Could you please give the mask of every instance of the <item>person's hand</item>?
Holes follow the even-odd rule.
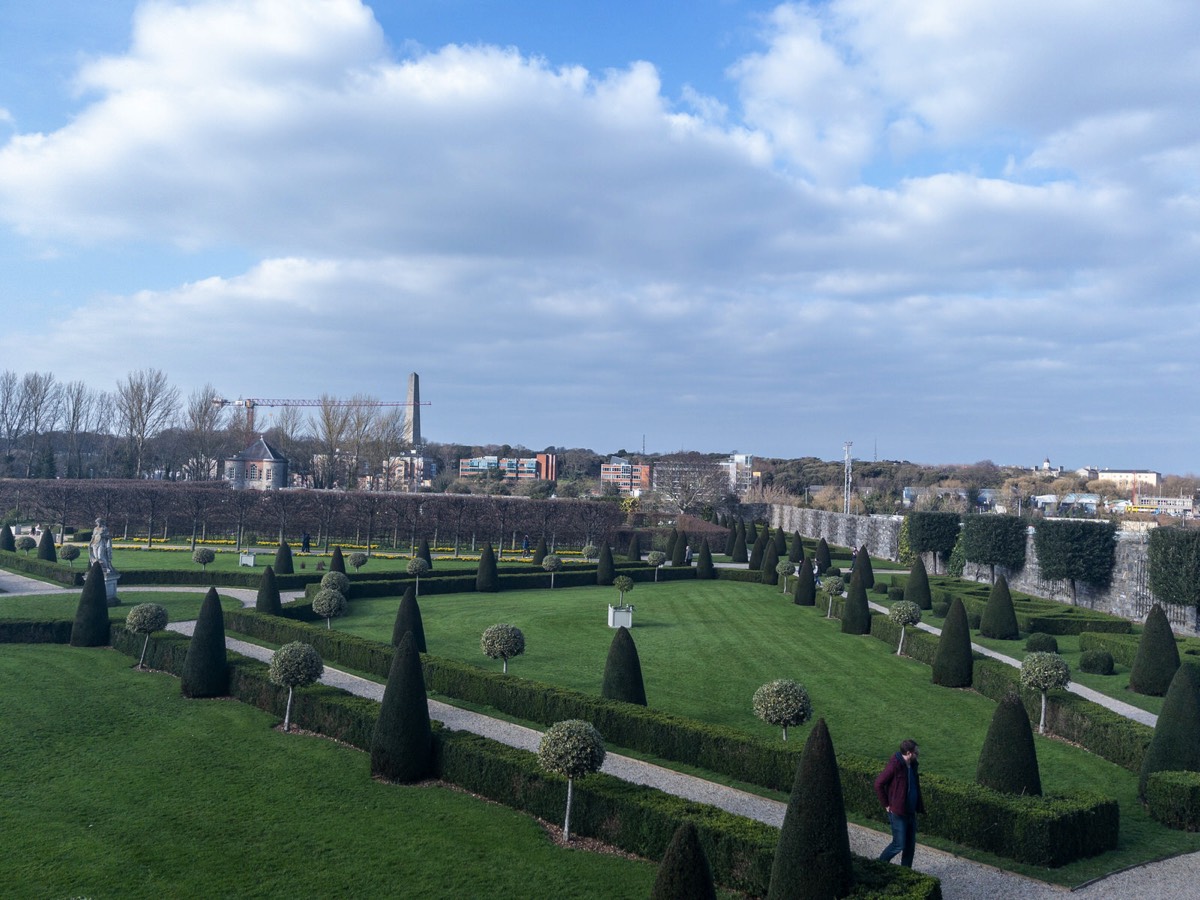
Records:
[[[890,806],[886,806],[888,807],[885,807],[885,811],[889,814],[892,812]]]

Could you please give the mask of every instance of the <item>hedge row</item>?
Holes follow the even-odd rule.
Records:
[[[1128,620],[1106,613],[1081,607],[1068,606],[1051,601],[1031,600],[1013,597],[1013,605],[1019,629],[1026,633],[1037,632],[1055,635],[1075,635],[1085,631],[1117,633],[1129,633],[1132,625]],[[987,599],[959,593],[968,612],[982,615]]]
[[[86,568],[74,569],[65,568],[58,564],[41,560],[34,556],[30,556],[18,551],[0,551],[0,567],[24,573],[42,579],[69,586],[79,586],[83,584]]]
[[[198,570],[127,570],[121,572],[119,587],[126,588],[137,586],[208,586],[256,589],[260,584],[263,568],[247,568],[234,571],[212,570],[205,572]],[[324,572],[299,572],[291,574],[276,574],[276,584],[281,591],[298,591],[311,584],[318,584]]]
[[[1080,634],[1080,647],[1081,651],[1092,650],[1105,650],[1112,654],[1114,661],[1119,664],[1132,667],[1137,654],[1140,636],[1134,635],[1120,635],[1087,631]],[[1176,636],[1176,642],[1179,649],[1181,661],[1191,662],[1200,665],[1200,640]]]
[[[1146,799],[1152,818],[1171,828],[1190,831],[1200,831],[1200,773],[1181,771],[1160,771],[1151,774],[1147,782]]]
[[[66,644],[70,642],[70,637],[73,624],[73,620],[53,621],[49,622],[28,620],[8,620],[0,622],[0,643],[20,643],[24,644],[43,643]]]
[[[766,894],[778,831],[773,827],[599,773],[577,780],[573,793],[572,826],[577,834],[596,837],[631,853],[654,860],[660,860],[678,824],[685,819],[695,823],[717,882],[754,895]],[[558,821],[566,804],[566,781],[541,770],[535,755],[468,733],[435,728],[435,775],[466,790],[549,821]],[[369,748],[380,705],[319,684],[296,690],[293,702],[293,718],[307,728],[365,750]],[[939,881],[909,870],[855,857],[856,888],[850,896],[937,900],[941,897]],[[230,654],[230,692],[234,698],[282,716],[288,692],[268,681],[264,664]],[[182,669],[188,638],[160,632],[152,638],[146,660],[151,667],[176,673]],[[123,633],[114,639],[114,646],[132,656],[140,654],[142,637]]]

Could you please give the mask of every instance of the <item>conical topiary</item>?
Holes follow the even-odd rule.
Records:
[[[476,580],[476,592],[497,592],[499,588],[498,583],[497,562],[490,542],[487,542],[482,550],[478,566]]]
[[[793,591],[793,600],[796,605],[807,606],[814,606],[816,593],[815,580],[811,565],[807,559],[802,557],[798,566]]]
[[[956,597],[953,601],[945,619],[932,666],[932,682],[939,685],[958,688],[971,686],[973,678],[973,658],[966,612],[961,599]]]
[[[847,896],[853,887],[853,865],[849,842],[843,794],[833,746],[825,720],[820,718],[810,733],[798,766],[774,858],[767,900],[825,900]]]
[[[80,597],[70,639],[70,646],[81,647],[108,646],[110,642],[110,627],[105,579],[100,563],[96,562],[90,565]]]
[[[804,557],[804,551],[802,538],[798,530],[793,533],[788,556],[789,561],[798,565]]]
[[[1019,636],[1019,629],[1013,603],[1006,578],[1002,573],[996,579],[990,591],[989,598],[982,615],[979,630],[981,636],[999,640],[1017,640]]]
[[[685,821],[676,830],[661,860],[651,895],[652,900],[716,900],[716,894],[710,865],[701,845],[696,827],[691,821]]]
[[[875,581],[872,565],[869,554],[864,544],[855,554],[854,565],[855,572],[861,571],[864,588],[868,591],[874,587]]]
[[[411,633],[417,650],[421,653],[428,653],[421,615],[413,584],[409,585],[406,589],[398,608],[393,630],[392,641],[392,646],[398,646],[405,634]]]
[[[728,533],[724,550],[725,555],[732,557],[737,537],[738,531],[737,523],[730,522],[728,529]]]
[[[755,521],[752,519],[746,530],[746,540],[748,547],[758,542],[759,534]]]
[[[976,777],[977,783],[994,790],[1011,794],[1040,796],[1042,792],[1039,768],[1031,725],[1024,704],[1015,692],[1010,692],[1002,698],[993,715],[979,758]]]
[[[687,559],[688,539],[686,532],[679,531],[672,550],[671,561],[672,567],[681,567],[687,564],[686,559]]]
[[[1163,696],[1167,691],[1180,664],[1178,648],[1168,620],[1161,606],[1157,603],[1152,606],[1143,628],[1129,680],[1129,689],[1142,695]]]
[[[775,530],[772,536],[776,552],[777,560],[782,559],[788,554],[787,539],[784,530],[780,527]]]
[[[910,573],[904,587],[904,600],[915,603],[921,610],[928,610],[932,609],[931,595],[927,572],[922,557],[917,555],[911,567]]]
[[[184,697],[199,698],[226,696],[229,691],[229,679],[222,608],[215,588],[209,588],[202,603],[185,659],[181,676],[181,691]]]
[[[674,557],[675,549],[679,541],[679,534],[677,528],[672,528],[667,540],[665,551],[667,558],[673,561]]]
[[[541,537],[538,542],[533,553],[532,564],[540,566],[548,554],[548,548],[544,537]]]
[[[274,572],[273,567],[268,564],[264,569],[257,592],[255,609],[259,612],[277,616],[282,614],[281,598]]]
[[[605,665],[602,687],[602,697],[646,706],[647,702],[637,649],[626,626],[619,626],[611,643]]]
[[[777,569],[779,557],[774,541],[768,540],[762,555],[760,566],[761,583],[777,586],[779,579],[779,575]]]
[[[818,568],[818,572],[823,575],[832,565],[830,552],[828,544],[823,536],[819,541],[814,555]]]
[[[1138,794],[1144,801],[1147,783],[1151,774],[1160,771],[1185,771],[1200,772],[1200,674],[1190,662],[1178,668],[1167,691],[1151,742],[1144,756],[1139,778]]]
[[[748,558],[745,529],[743,523],[739,521],[732,550],[730,556],[732,562],[744,564],[748,562]]]
[[[275,554],[274,571],[279,574],[294,574],[293,558],[291,549],[286,541],[281,540]]]
[[[597,584],[601,586],[608,586],[612,585],[615,574],[615,568],[610,546],[606,542],[601,545],[599,553],[597,568]]]
[[[371,745],[370,762],[372,776],[399,783],[414,783],[430,776],[432,768],[432,733],[428,710],[428,704],[419,655],[412,637],[408,632],[395,649]]]
[[[697,579],[708,580],[715,579],[717,575],[713,561],[710,546],[707,538],[702,538],[700,549],[697,559]]]
[[[16,552],[15,541],[14,535],[10,526],[6,524],[0,530],[0,551]]]
[[[344,558],[340,545],[334,547],[329,568],[330,571],[335,571],[344,574],[346,573]]]
[[[640,537],[638,532],[635,531],[631,533],[626,556],[627,560],[633,562],[641,562],[641,552]]]
[[[869,634],[871,626],[870,618],[870,611],[867,598],[866,590],[857,567],[851,576],[843,609],[841,623],[841,631],[848,634],[859,635]]]
[[[37,559],[53,563],[57,563],[58,559],[55,545],[51,530],[48,528],[43,530],[38,543],[37,552]]]
[[[422,538],[418,549],[417,556],[425,561],[428,566],[430,571],[433,569],[433,559],[431,553],[431,549],[427,538]]]
[[[752,544],[748,562],[748,566],[750,570],[761,570],[763,559],[766,549],[766,545],[769,539],[765,529]]]

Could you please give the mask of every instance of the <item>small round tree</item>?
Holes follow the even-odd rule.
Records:
[[[921,620],[921,609],[913,602],[902,600],[893,604],[888,614],[890,620],[900,628],[900,636],[898,644],[897,655],[902,655],[906,627],[918,624]]]
[[[1025,687],[1041,692],[1041,711],[1039,725],[1039,733],[1045,733],[1047,693],[1050,689],[1066,687],[1070,682],[1070,671],[1068,663],[1057,653],[1034,652],[1028,654],[1022,663],[1020,671],[1020,682]]]
[[[568,788],[563,833],[564,842],[570,842],[570,818],[573,796],[573,783],[575,778],[596,772],[602,767],[606,753],[602,737],[593,725],[581,720],[565,720],[552,725],[544,734],[538,749],[538,760],[543,769],[568,778]]]
[[[776,565],[776,572],[780,579],[782,584],[781,593],[788,593],[787,580],[796,570],[795,565],[789,560],[785,558],[779,560]]]
[[[15,545],[17,550],[23,551],[27,554],[37,546],[37,541],[29,535],[23,535],[16,539]]]
[[[74,544],[65,544],[59,552],[59,557],[63,560],[67,561],[73,570],[73,563],[80,555],[80,550],[78,546]]]
[[[753,696],[753,709],[756,716],[766,722],[782,728],[783,741],[787,741],[787,728],[802,725],[812,717],[812,707],[810,697],[804,686],[793,680],[787,679],[779,679],[762,685]]]
[[[357,573],[369,560],[369,556],[365,552],[357,551],[350,554],[346,560],[354,569]]]
[[[828,597],[828,605],[826,618],[832,618],[832,607],[834,599],[841,596],[843,592],[843,583],[840,578],[826,577],[822,584],[822,586]]]
[[[1020,795],[1040,796],[1042,792],[1039,769],[1033,737],[1027,712],[1019,696],[1010,691],[998,704],[988,729],[978,762],[976,780],[981,785],[1001,792]]]
[[[1130,675],[1129,689],[1137,693],[1150,696],[1164,696],[1180,664],[1179,652],[1171,627],[1161,606],[1157,603],[1152,606],[1145,622]]]
[[[654,567],[655,571],[655,581],[657,584],[659,571],[668,558],[664,552],[655,550],[647,554],[647,563]]]
[[[503,673],[507,673],[508,660],[525,653],[525,638],[522,631],[515,626],[505,623],[498,623],[486,629],[481,636],[481,649],[486,656],[492,659],[500,658],[503,662]]]
[[[547,554],[541,561],[542,568],[550,574],[550,589],[554,588],[555,573],[561,569],[563,565],[562,558],[555,554]]]
[[[169,618],[167,610],[162,605],[151,603],[144,603],[133,606],[128,613],[126,620],[126,630],[132,633],[144,633],[145,637],[137,668],[142,669],[150,635],[167,627]]]
[[[415,577],[415,587],[417,596],[419,596],[419,587],[421,575],[429,572],[429,565],[424,558],[420,556],[416,556],[408,562],[406,569],[407,573]]]
[[[339,591],[332,588],[322,588],[317,594],[313,601],[312,606],[314,613],[326,619],[327,629],[331,629],[331,618],[343,615],[347,607],[346,597]]]
[[[344,595],[348,595],[350,584],[348,576],[341,572],[332,570],[325,573],[322,578],[320,583],[322,588],[335,590]]]
[[[590,560],[597,558],[598,552],[598,547],[595,545],[590,543],[584,545],[581,549],[580,554],[583,559]]]
[[[292,707],[294,688],[311,684],[320,679],[324,670],[323,661],[318,651],[309,644],[297,641],[283,645],[273,654],[268,673],[269,679],[274,684],[288,688],[288,692],[283,729],[286,733],[290,728],[290,711]]]
[[[617,630],[608,652],[602,683],[602,696],[607,699],[613,699],[645,706],[647,703],[639,656],[632,637],[627,628],[620,626]]]
[[[619,592],[619,606],[625,607],[625,594],[632,591],[634,587],[633,579],[629,576],[625,575],[621,575],[614,578],[612,584]]]
[[[192,558],[193,562],[202,566],[202,570],[206,573],[207,565],[215,561],[215,553],[211,548],[201,547],[193,551]]]

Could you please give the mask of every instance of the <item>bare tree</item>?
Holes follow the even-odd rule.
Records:
[[[95,403],[95,393],[82,381],[65,382],[61,387],[62,409],[61,423],[66,441],[67,457],[66,474],[68,478],[82,478],[82,443],[84,434],[88,429]]]
[[[346,487],[349,489],[356,486],[363,457],[367,452],[377,427],[378,409],[376,398],[361,394],[355,394],[347,408],[348,413],[346,434],[349,465]]]
[[[314,465],[314,476],[317,487],[331,488],[338,482],[339,468],[338,460],[348,435],[351,413],[351,408],[338,404],[334,397],[322,393],[314,424],[314,435],[319,445],[322,458],[319,465]]]
[[[26,461],[26,477],[32,477],[37,453],[37,443],[43,432],[52,431],[57,423],[61,407],[61,397],[60,388],[51,372],[45,373],[26,373],[21,382],[20,389],[20,402],[24,409],[24,418],[28,440],[28,457]],[[54,473],[42,473],[50,476]]]
[[[146,442],[168,426],[174,417],[179,403],[179,393],[177,389],[169,385],[166,374],[157,369],[148,368],[128,374],[124,381],[118,382],[116,394],[116,406],[121,426],[129,443],[135,478],[142,478],[145,466]]]
[[[0,432],[5,442],[3,458],[0,462],[0,474],[6,475],[11,474],[11,469],[14,463],[13,448],[16,441],[24,430],[26,412],[23,404],[20,379],[14,371],[6,370],[0,374]]]
[[[654,491],[681,514],[718,501],[729,490],[729,477],[725,469],[716,461],[699,453],[692,452],[667,456],[654,464]]]
[[[215,479],[217,472],[217,463],[221,456],[224,443],[223,431],[227,417],[225,409],[214,402],[219,396],[214,387],[208,383],[189,395],[184,415],[185,445],[187,449],[187,458],[183,465],[185,477],[191,480],[202,481]]]

